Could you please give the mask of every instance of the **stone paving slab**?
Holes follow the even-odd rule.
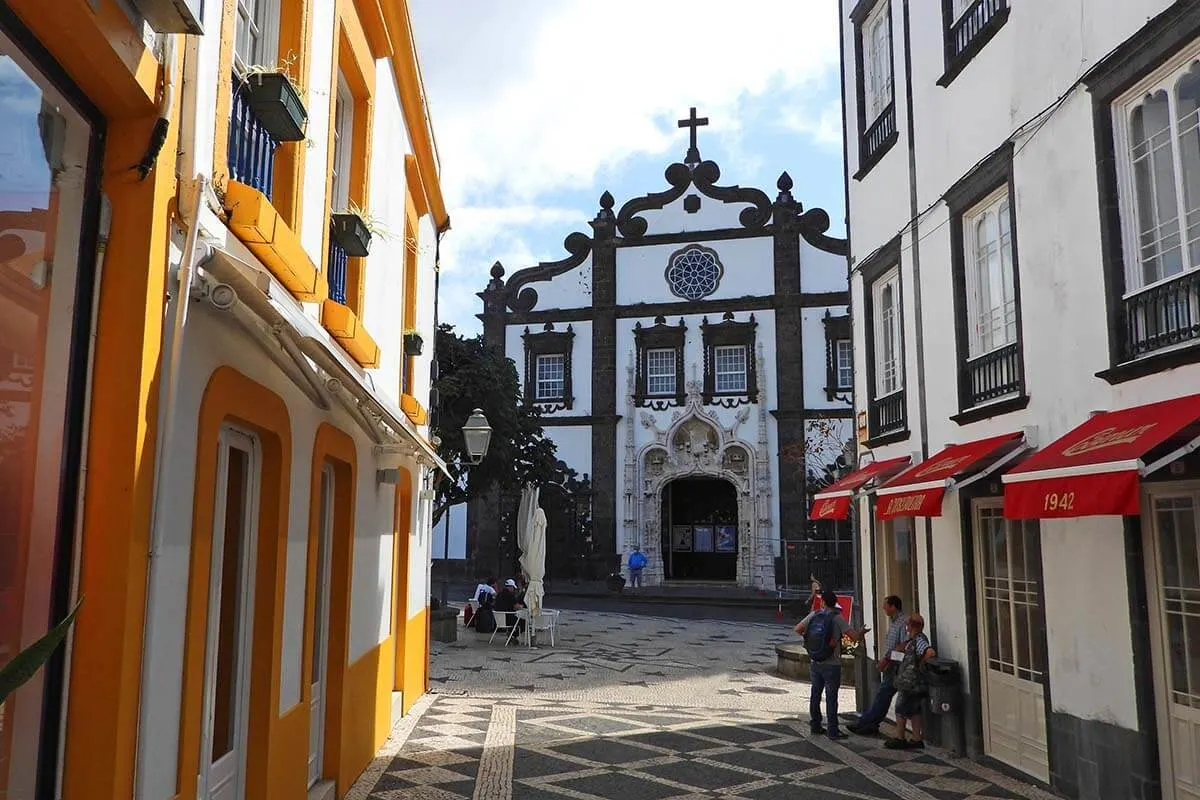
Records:
[[[941,750],[890,751],[880,738],[855,737],[837,742],[809,733],[807,717],[808,684],[781,679],[766,667],[776,643],[796,640],[787,626],[761,624],[704,622],[565,611],[557,648],[490,645],[470,632],[458,644],[436,645],[432,666],[435,691],[404,721],[403,740],[392,740],[353,790],[353,797],[374,800],[510,800],[689,800],[693,798],[771,799],[944,800],[1053,799],[1053,795],[966,760],[949,758]],[[852,691],[839,695],[843,708],[852,709]]]

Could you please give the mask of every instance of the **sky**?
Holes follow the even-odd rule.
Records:
[[[774,197],[777,177],[786,169],[796,183],[792,193],[806,208],[821,207],[830,213],[832,235],[845,235],[836,0],[592,0],[409,0],[415,35],[441,166],[442,185],[452,224],[443,240],[440,317],[465,333],[477,333],[481,302],[475,295],[486,286],[491,265],[499,259],[509,275],[524,267],[565,257],[562,241],[571,231],[589,232],[602,192],[612,191],[618,208],[628,199],[667,188],[662,171],[685,156],[689,132],[676,126],[693,105],[711,124],[699,130],[700,155],[721,166],[721,185],[756,186]]]

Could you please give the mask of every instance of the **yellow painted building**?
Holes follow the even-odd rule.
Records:
[[[0,798],[341,798],[396,722],[427,688],[430,515],[438,458],[429,442],[428,415],[438,242],[450,225],[439,186],[439,166],[405,0],[0,0],[0,646],[1,665],[83,600],[71,639],[46,669],[0,706]]]

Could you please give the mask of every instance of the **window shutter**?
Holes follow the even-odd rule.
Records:
[[[879,15],[876,22],[875,35],[875,67],[877,71],[875,116],[877,116],[891,100],[892,92],[892,76],[890,46],[888,31],[888,15],[891,10],[886,8]]]

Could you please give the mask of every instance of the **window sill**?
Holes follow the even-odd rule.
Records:
[[[1011,12],[1011,7],[1007,7],[995,15],[960,54],[947,64],[944,74],[937,80],[936,84],[944,88],[948,87],[1005,24]],[[944,35],[949,36],[948,30]]]
[[[879,435],[869,438],[863,442],[863,446],[869,449],[873,449],[879,447],[904,441],[910,438],[911,434],[909,428],[904,429]]]
[[[876,151],[863,160],[858,171],[851,177],[855,181],[861,181],[883,158],[898,141],[898,132],[894,132],[884,140],[876,150]]]
[[[847,402],[852,401],[853,387],[849,386],[845,387],[824,387],[824,392],[828,402],[840,401]]]
[[[558,398],[540,398],[529,402],[526,404],[535,407],[542,413],[552,413],[565,410],[572,410],[573,398],[556,397]]]
[[[665,410],[672,407],[679,407],[684,405],[686,401],[685,397],[675,394],[649,395],[638,395],[634,394],[633,401],[635,407],[643,407],[659,411]]]
[[[1021,394],[1012,397],[983,404],[966,409],[957,414],[950,417],[951,421],[961,426],[1020,410],[1026,408],[1031,400],[1028,394]]]
[[[757,391],[753,392],[715,392],[703,395],[702,398],[703,404],[727,408],[731,408],[756,402]]]
[[[1200,341],[1186,345],[1153,353],[1134,360],[1121,363],[1096,373],[1096,376],[1114,385],[1194,363],[1200,362]]]

